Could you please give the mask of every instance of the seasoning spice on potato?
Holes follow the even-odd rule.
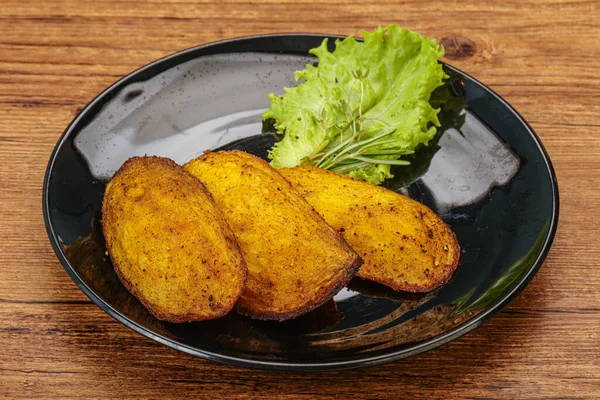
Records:
[[[458,265],[461,250],[454,234],[444,222],[429,208],[405,196],[381,187],[343,175],[310,166],[302,166],[293,168],[279,170],[329,224],[341,233],[347,241],[363,258],[364,263],[357,274],[358,277],[371,280],[388,286],[396,290],[411,292],[428,292],[446,283],[452,276]]]
[[[222,215],[201,183],[182,168],[169,159],[157,157],[133,157],[126,161],[108,184],[104,195],[102,224],[107,247],[116,272],[125,287],[135,296],[159,319],[172,322],[200,321],[222,317],[231,310],[241,294],[247,275],[246,266],[234,236]]]
[[[361,264],[361,259],[335,230],[327,224],[286,180],[266,162],[250,154],[238,151],[208,152],[186,164],[185,168],[206,186],[234,232],[248,266],[248,280],[237,306],[239,312],[254,318],[284,320],[303,314],[323,304],[339,291],[355,274]]]

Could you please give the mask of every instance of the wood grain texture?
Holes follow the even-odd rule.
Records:
[[[600,176],[600,75],[600,3],[596,0],[421,1],[261,0],[250,1],[134,0],[3,0],[0,5],[0,398],[186,398],[274,399],[347,398],[600,398],[600,215],[598,211]],[[515,106],[541,137],[554,163],[561,192],[561,217],[554,245],[544,266],[527,288],[506,310],[477,330],[445,346],[407,360],[360,370],[315,374],[275,373],[223,366],[176,352],[130,331],[100,310],[74,285],[57,260],[47,239],[41,213],[41,187],[47,159],[60,135],[77,111],[108,85],[140,66],[178,50],[227,37],[276,32],[318,32],[348,34],[394,22],[444,41],[449,49],[448,61],[488,85]]]

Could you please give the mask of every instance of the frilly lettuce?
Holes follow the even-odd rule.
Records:
[[[283,95],[270,94],[271,106],[263,115],[264,119],[272,119],[277,132],[284,136],[268,153],[274,168],[292,167],[303,164],[309,164],[343,173],[378,184],[391,177],[390,166],[409,164],[400,158],[411,153],[421,144],[425,145],[435,136],[439,110],[432,107],[429,102],[432,91],[442,84],[446,76],[437,58],[443,56],[443,49],[434,40],[395,25],[380,27],[371,33],[362,31],[364,42],[356,41],[352,36],[335,42],[335,51],[329,52],[327,39],[309,52],[318,57],[318,66],[307,65],[305,69],[296,72],[295,79],[303,82],[292,88],[286,88]]]

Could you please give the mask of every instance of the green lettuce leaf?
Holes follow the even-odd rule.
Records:
[[[286,88],[283,95],[270,94],[271,106],[263,115],[264,119],[272,119],[277,132],[284,137],[270,151],[271,164],[276,168],[292,167],[303,164],[309,164],[346,174],[378,184],[391,177],[390,166],[408,164],[402,157],[413,152],[416,147],[427,143],[435,136],[439,109],[434,109],[428,101],[432,92],[446,77],[437,59],[443,55],[443,49],[434,40],[395,25],[387,27],[380,27],[373,32],[363,32],[364,42],[356,41],[352,36],[335,42],[335,51],[329,52],[327,39],[310,53],[318,57],[318,66],[310,65],[295,74],[296,81],[303,81],[294,88]]]

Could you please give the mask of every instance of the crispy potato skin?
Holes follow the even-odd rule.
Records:
[[[460,251],[459,245],[454,234],[444,222],[429,208],[405,196],[381,187],[343,175],[309,166],[303,166],[279,170],[332,227],[341,232],[345,239],[363,257],[364,263],[357,274],[359,278],[367,279],[386,285],[398,291],[417,292],[428,292],[444,284],[451,278],[459,263]]]
[[[103,201],[102,225],[108,251],[116,272],[125,287],[135,296],[159,319],[172,322],[200,321],[217,318],[225,315],[233,308],[243,289],[247,273],[246,265],[234,236],[222,215],[201,183],[181,167],[169,159],[157,157],[134,157],[127,160],[107,185]]]
[[[282,176],[266,162],[250,154],[238,151],[208,152],[186,164],[185,168],[207,187],[234,232],[248,266],[248,280],[244,291],[236,307],[239,312],[256,319],[287,320],[303,314],[323,304],[342,288],[355,274],[361,264],[361,259],[335,230],[329,226]]]

